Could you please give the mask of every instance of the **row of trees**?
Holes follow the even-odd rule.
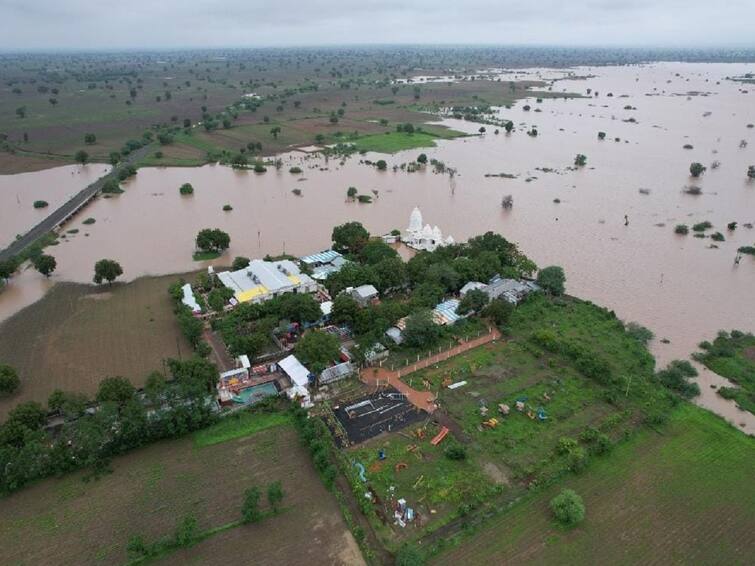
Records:
[[[107,471],[110,459],[116,455],[158,439],[174,437],[205,426],[214,420],[214,414],[207,398],[218,374],[214,365],[199,357],[186,360],[167,360],[171,381],[157,371],[148,376],[143,393],[138,393],[129,381],[121,377],[110,377],[102,380],[93,401],[81,394],[55,390],[48,399],[48,409],[61,415],[66,422],[55,437],[51,437],[44,427],[47,421],[47,410],[37,402],[24,402],[13,408],[0,428],[0,492],[5,493],[15,490],[33,480],[85,467],[96,475]]]

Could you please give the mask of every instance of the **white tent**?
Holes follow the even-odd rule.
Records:
[[[295,386],[306,387],[309,382],[309,370],[293,355],[289,355],[289,356],[279,361],[278,365],[290,378]]]

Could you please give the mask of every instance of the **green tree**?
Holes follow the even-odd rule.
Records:
[[[95,134],[91,133],[88,133],[84,135],[84,143],[88,145],[91,145],[96,143],[96,138]]]
[[[89,155],[86,151],[82,150],[78,150],[75,154],[74,157],[75,161],[81,164],[86,164],[89,160]]]
[[[272,135],[276,140],[281,131],[281,127],[279,126],[275,126],[269,130]]]
[[[398,257],[397,251],[381,240],[377,239],[373,239],[368,241],[362,248],[359,255],[362,262],[371,265],[376,264],[383,260]]]
[[[40,273],[47,277],[51,275],[55,269],[57,265],[55,258],[53,256],[45,254],[41,254],[33,258],[33,264],[36,270]]]
[[[17,108],[15,112],[18,117],[22,119],[26,117],[26,113],[27,111],[25,106],[22,106]]]
[[[488,303],[489,298],[486,293],[479,289],[472,289],[466,293],[466,294],[461,300],[456,312],[463,315],[472,312],[481,312]]]
[[[276,304],[279,316],[284,319],[291,321],[302,323],[310,323],[318,320],[323,316],[318,302],[309,294],[287,293],[277,299]]]
[[[425,348],[431,346],[436,342],[440,335],[440,327],[434,322],[431,311],[427,310],[421,310],[414,313],[407,318],[405,328],[403,332],[404,343],[409,347],[420,348]]]
[[[750,165],[748,168],[747,173],[747,177],[750,179],[755,179],[755,165]]]
[[[136,390],[130,381],[123,377],[115,376],[117,377],[107,377],[100,382],[96,396],[96,400],[101,403],[113,403],[119,406],[123,406],[135,398]]]
[[[347,190],[347,197],[351,199],[353,199],[356,197],[357,193],[358,192],[356,187],[350,186]]]
[[[13,257],[11,258],[0,262],[0,280],[6,280],[10,278],[15,272],[18,268],[19,264],[17,258]]]
[[[284,495],[283,489],[280,481],[275,481],[268,485],[267,492],[267,498],[270,505],[273,511],[277,512],[278,508],[283,499]]]
[[[513,305],[504,299],[500,298],[492,300],[483,310],[482,313],[484,317],[489,319],[500,328],[507,324],[513,311]]]
[[[338,360],[340,355],[340,341],[336,335],[316,330],[305,333],[295,346],[295,354],[308,369],[314,373],[319,373],[334,362]]]
[[[358,254],[369,240],[369,233],[360,222],[352,221],[333,228],[332,233],[333,248],[340,253]]]
[[[577,524],[583,520],[585,516],[585,507],[582,499],[575,491],[568,489],[563,489],[560,494],[553,498],[550,502],[551,509],[556,519],[562,524],[566,526],[572,526]]]
[[[121,156],[119,152],[114,151],[109,153],[109,160],[110,164],[114,166],[118,164],[121,160]]]
[[[0,395],[8,395],[15,392],[20,385],[20,379],[16,370],[11,366],[4,364],[0,364]]]
[[[511,133],[513,131],[514,127],[514,125],[512,121],[507,121],[504,125],[504,127],[507,133]]]
[[[377,169],[383,171],[387,169],[387,164],[385,160],[381,159],[377,161],[376,164]]]
[[[109,259],[101,259],[96,262],[94,268],[94,275],[93,282],[100,285],[103,281],[107,281],[110,285],[117,278],[124,273],[121,266],[117,261]]]
[[[587,161],[587,159],[586,155],[582,154],[577,154],[574,161],[574,165],[578,167],[582,167],[586,165]]]
[[[566,278],[563,268],[559,266],[549,266],[540,270],[537,277],[537,284],[547,292],[554,295],[562,295],[565,290],[565,282]]]
[[[247,524],[259,521],[262,515],[259,506],[261,496],[259,488],[255,486],[247,489],[244,494],[244,499],[242,505],[242,521]]]
[[[698,162],[692,162],[689,169],[691,176],[696,178],[700,176],[707,168]]]
[[[417,157],[417,162],[423,165],[427,163],[428,159],[426,154],[422,153]]]
[[[232,289],[225,287],[218,287],[210,291],[207,297],[207,303],[215,312],[222,312],[230,299],[234,294]]]
[[[207,228],[200,230],[196,237],[196,247],[200,250],[207,252],[213,251],[218,252],[227,249],[230,244],[230,236],[225,232],[219,229],[211,229]]]
[[[250,263],[250,259],[242,256],[238,256],[233,259],[232,265],[232,270],[240,270],[246,268]]]
[[[38,430],[46,423],[46,413],[42,405],[34,401],[27,401],[17,405],[10,411],[6,420],[6,424],[12,422],[33,431]]]
[[[185,183],[180,186],[179,191],[180,195],[191,195],[194,193],[194,189],[192,185],[189,183]]]
[[[334,298],[331,314],[331,321],[337,324],[345,324],[351,326],[354,322],[360,309],[358,304],[354,298],[348,293],[340,293]]]

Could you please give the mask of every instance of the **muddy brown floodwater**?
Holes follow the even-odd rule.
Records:
[[[90,281],[94,261],[106,256],[120,261],[129,280],[142,275],[182,272],[208,264],[192,262],[193,239],[199,228],[217,227],[231,233],[231,250],[216,263],[228,263],[235,254],[256,258],[268,253],[307,254],[328,247],[332,225],[358,219],[374,234],[405,227],[412,208],[419,205],[426,220],[459,240],[493,229],[516,243],[540,265],[559,264],[566,268],[568,292],[614,309],[622,320],[640,322],[657,335],[651,347],[661,366],[676,358],[687,358],[701,340],[713,338],[719,329],[755,330],[755,259],[747,255],[735,266],[737,247],[755,244],[755,231],[743,225],[755,222],[755,182],[746,180],[747,167],[755,162],[755,113],[755,87],[725,79],[755,70],[754,65],[660,64],[644,66],[573,69],[574,74],[590,78],[556,80],[553,91],[599,93],[590,98],[527,100],[499,114],[517,124],[514,134],[494,134],[490,125],[485,135],[438,143],[438,147],[421,150],[458,171],[454,178],[427,170],[410,174],[390,167],[415,159],[417,150],[386,156],[355,156],[342,163],[293,152],[284,156],[285,167],[260,174],[221,167],[142,169],[120,197],[97,200],[67,227],[81,230],[50,250],[59,261],[54,280]],[[721,377],[703,369],[699,402],[750,433],[755,433],[755,417],[718,396],[712,388],[724,382]],[[0,317],[7,316],[46,291],[37,274],[27,272],[0,295]],[[707,220],[726,236],[723,242],[673,234],[676,223],[690,224]],[[372,204],[350,203],[345,197],[347,187],[355,185],[362,194],[378,193]],[[700,179],[689,179],[689,164],[698,160],[709,168]],[[359,160],[385,158],[390,169],[381,173]],[[447,125],[473,133],[480,125],[448,119]],[[522,75],[558,78],[560,71],[528,70]],[[178,187],[188,181],[196,188],[193,197],[180,197]],[[576,153],[587,155],[587,167],[571,169]],[[700,196],[685,194],[682,188],[693,183],[702,189]],[[50,181],[59,169],[37,173],[41,183]],[[510,193],[514,207],[503,211],[499,202]],[[295,164],[305,169],[302,175],[291,175],[287,169]],[[512,173],[516,178],[484,177],[490,173]],[[13,191],[1,191],[3,211]],[[726,225],[734,220],[740,224],[736,231],[727,231]],[[81,220],[94,216],[96,224],[85,226]],[[222,212],[223,204],[232,204],[232,212]],[[535,125],[538,137],[525,134]],[[16,286],[28,288],[29,292],[13,292]],[[606,140],[598,140],[598,131],[606,132]]]

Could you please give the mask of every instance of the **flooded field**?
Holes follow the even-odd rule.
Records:
[[[458,171],[454,177],[426,170],[410,173],[391,167],[414,160],[420,151],[350,157],[343,164],[297,152],[284,156],[284,167],[261,174],[222,167],[142,169],[117,198],[97,200],[65,229],[80,229],[49,250],[58,260],[58,270],[51,279],[90,282],[94,261],[107,256],[122,262],[126,278],[188,271],[207,265],[192,261],[193,241],[198,229],[217,226],[231,234],[231,250],[216,262],[227,264],[235,254],[258,258],[267,253],[309,253],[328,247],[332,225],[358,219],[374,234],[405,227],[413,206],[420,206],[426,221],[459,241],[491,229],[518,243],[539,265],[560,264],[566,269],[568,292],[614,309],[621,319],[640,322],[656,333],[653,349],[660,366],[675,358],[687,358],[701,340],[713,338],[719,329],[755,330],[755,258],[747,256],[735,265],[736,248],[755,244],[755,230],[744,225],[755,222],[755,182],[746,180],[747,169],[755,160],[755,88],[725,78],[755,71],[754,65],[692,64],[659,64],[644,66],[573,69],[574,75],[588,78],[555,80],[553,91],[599,94],[590,98],[529,100],[499,112],[499,118],[512,120],[517,127],[510,136],[488,124],[486,134],[445,142],[421,151]],[[0,319],[8,317],[47,290],[42,277],[30,271],[12,281],[0,295]],[[755,418],[718,397],[710,386],[722,382],[714,373],[702,371],[700,403],[755,434]],[[54,180],[68,181],[69,168],[56,169],[25,175],[36,191],[23,212],[43,214],[30,208],[34,197],[56,202]],[[722,242],[674,234],[676,223],[692,224],[707,220],[726,237]],[[14,177],[0,177],[3,222],[17,202]],[[373,204],[348,203],[345,192],[350,185],[375,198]],[[446,119],[446,125],[475,134],[481,124]],[[689,165],[696,160],[709,168],[698,180],[689,177]],[[383,173],[359,160],[385,158],[390,167]],[[187,181],[195,187],[194,196],[181,197],[177,188]],[[15,228],[0,233],[3,238],[24,228],[21,219],[11,218]],[[586,167],[572,168],[576,153],[587,155]],[[504,195],[513,195],[513,208],[505,210],[499,206]],[[698,185],[702,194],[685,194],[684,187]],[[305,170],[301,176],[287,172],[294,164]],[[728,232],[726,224],[736,221],[739,228]],[[93,225],[81,224],[87,216],[97,220]],[[515,178],[485,176],[504,173]],[[539,136],[526,135],[535,126]],[[558,79],[559,72],[541,73]]]

